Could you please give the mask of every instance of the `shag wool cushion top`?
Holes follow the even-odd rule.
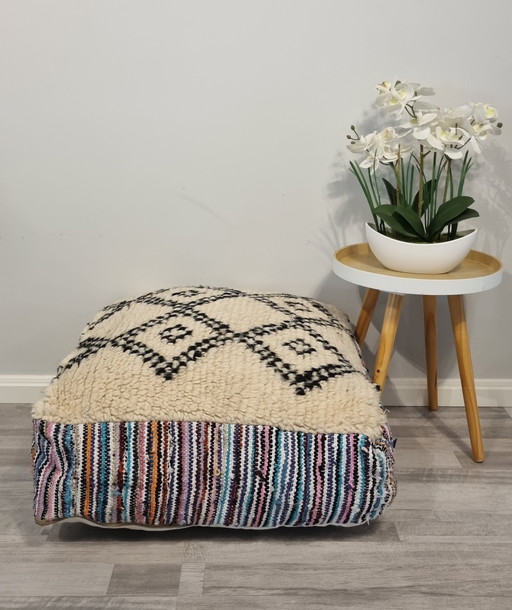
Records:
[[[245,293],[237,290],[197,287],[162,290],[106,307],[83,331],[78,347],[61,364],[45,395],[33,408],[34,438],[35,519],[42,524],[75,517],[106,525],[173,526],[211,525],[249,528],[312,525],[356,525],[377,517],[395,496],[392,443],[376,388],[370,382],[346,316],[334,308],[310,299],[283,294]]]

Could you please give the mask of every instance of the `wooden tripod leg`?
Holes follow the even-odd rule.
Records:
[[[380,292],[375,289],[367,289],[363,301],[355,329],[355,335],[357,343],[361,347],[363,346],[373,315],[378,299]]]
[[[437,372],[437,332],[436,309],[436,295],[423,295],[424,322],[426,357],[427,382],[428,392],[428,405],[430,410],[435,411],[438,409]]]
[[[379,346],[377,351],[373,378],[373,382],[380,386],[382,392],[386,381],[387,373],[392,354],[403,302],[403,296],[396,294],[389,294],[380,339]]]
[[[478,409],[468,333],[466,321],[463,296],[461,295],[449,295],[448,299],[457,356],[459,370],[465,406],[473,459],[476,462],[483,462],[485,458],[481,433],[479,413]]]

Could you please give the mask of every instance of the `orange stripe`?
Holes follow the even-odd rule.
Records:
[[[152,444],[150,449],[150,453],[152,462],[152,478],[151,482],[150,505],[148,510],[149,522],[150,525],[154,524],[156,509],[156,497],[158,474],[158,422],[152,420],[151,424],[152,436]]]

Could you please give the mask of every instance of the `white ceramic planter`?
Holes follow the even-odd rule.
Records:
[[[477,229],[473,229],[466,234],[454,240],[431,244],[427,243],[414,243],[401,241],[381,234],[368,223],[366,223],[366,234],[368,243],[373,253],[379,262],[390,270],[421,274],[442,274],[451,271],[463,260],[472,248],[476,239]]]

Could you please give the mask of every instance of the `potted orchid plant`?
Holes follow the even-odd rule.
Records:
[[[349,151],[365,155],[359,163],[350,162],[350,169],[357,179],[367,201],[373,218],[373,231],[396,240],[421,244],[455,241],[464,236],[459,231],[459,224],[465,220],[479,216],[478,211],[473,208],[474,199],[465,193],[466,178],[473,164],[473,155],[481,153],[481,143],[491,136],[502,132],[496,109],[485,103],[469,103],[453,108],[441,108],[423,99],[434,94],[433,89],[414,83],[397,81],[393,83],[385,81],[377,86],[376,106],[391,114],[391,125],[363,136],[351,125]]]

